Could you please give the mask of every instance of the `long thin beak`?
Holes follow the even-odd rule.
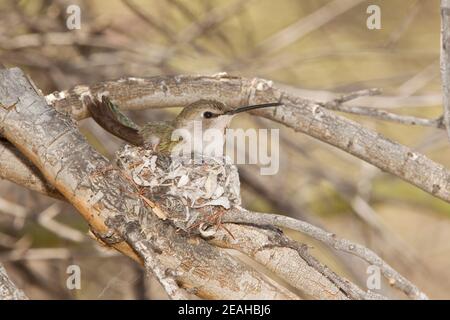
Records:
[[[225,115],[233,115],[239,113],[261,108],[274,107],[283,105],[283,103],[275,102],[277,103],[270,103],[254,105],[246,106],[231,110],[226,112]]]

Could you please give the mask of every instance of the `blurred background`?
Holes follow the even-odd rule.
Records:
[[[442,114],[439,66],[439,40],[440,20],[438,0],[277,0],[97,0],[93,1],[1,0],[0,5],[0,61],[8,67],[17,66],[24,69],[45,93],[127,76],[150,76],[166,74],[212,74],[223,71],[236,76],[269,78],[279,86],[315,100],[326,101],[333,95],[374,87],[383,89],[382,96],[363,99],[361,105],[385,109],[395,113],[434,118]],[[234,120],[233,127],[280,128],[280,172],[274,176],[261,176],[256,165],[240,166],[243,202],[246,208],[289,215],[306,220],[371,248],[434,299],[450,299],[450,205],[337,149],[271,122],[246,115]],[[158,284],[151,278],[145,278],[139,266],[112,251],[102,248],[87,236],[87,225],[72,207],[62,202],[32,192],[6,181],[0,181],[0,259],[17,285],[32,299],[144,299],[167,298]],[[365,117],[344,115],[401,143],[405,144],[450,168],[450,144],[444,130],[389,123]],[[294,233],[287,234],[311,245],[313,253],[334,270],[364,287],[367,279],[367,265],[348,255],[337,253]],[[104,131],[88,118],[80,123],[80,130],[99,151],[111,159],[122,142]],[[172,119],[178,109],[142,111],[128,114],[141,124],[150,120]],[[81,290],[67,290],[67,267],[73,263],[81,267]],[[67,30],[67,7],[74,4],[81,8],[81,30]],[[381,10],[381,29],[369,30],[366,25],[368,5],[378,5]],[[381,292],[403,299],[382,282]]]

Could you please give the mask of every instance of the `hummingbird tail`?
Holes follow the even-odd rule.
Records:
[[[141,146],[144,142],[143,138],[139,133],[139,127],[136,125],[117,108],[107,96],[102,96],[102,100],[85,96],[83,100],[94,120],[104,129],[110,133],[134,145]]]

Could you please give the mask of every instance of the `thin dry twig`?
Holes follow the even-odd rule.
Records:
[[[358,115],[371,117],[377,119],[408,125],[415,125],[445,129],[445,126],[442,120],[442,116],[436,119],[429,119],[412,116],[395,114],[378,108],[343,105],[345,103],[364,96],[373,96],[382,92],[377,89],[367,89],[358,91],[347,94],[324,103],[318,102],[318,104],[327,109]]]
[[[421,118],[413,116],[395,114],[387,111],[375,108],[354,106],[338,105],[329,104],[325,103],[320,105],[328,109],[352,114],[371,117],[377,119],[385,121],[393,122],[406,125],[415,125],[427,127],[431,127],[439,129],[445,129],[446,127],[443,122],[442,117],[434,119]]]
[[[210,242],[216,245],[237,250],[252,258],[280,276],[290,284],[308,295],[322,299],[386,299],[386,297],[370,292],[365,292],[349,281],[336,274],[308,253],[307,246],[291,240],[278,231],[271,229],[265,229],[252,226],[246,226],[235,224],[226,224],[226,228],[233,234],[233,238],[223,229],[218,230]],[[325,275],[325,281],[319,274]],[[290,267],[285,268],[286,264]]]

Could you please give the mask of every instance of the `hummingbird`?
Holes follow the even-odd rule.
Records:
[[[241,205],[240,185],[237,167],[222,156],[225,139],[225,131],[234,116],[240,113],[256,109],[281,106],[279,102],[242,106],[235,109],[230,108],[220,101],[202,99],[187,105],[172,121],[151,121],[140,127],[120,111],[118,107],[106,96],[95,99],[86,96],[83,101],[96,122],[107,131],[129,143],[116,153],[116,164],[133,182],[139,189],[139,194],[146,204],[151,204],[152,210],[161,220],[169,219],[176,227],[189,233],[196,229],[202,237],[210,237],[221,225],[221,217],[230,207]],[[204,142],[211,146],[206,133],[209,129],[215,132],[212,143],[217,145],[213,148],[202,148]],[[176,148],[181,148],[185,157],[177,157]],[[194,156],[192,154],[201,156],[201,162]],[[185,134],[176,135],[180,131]],[[209,228],[215,224],[217,228]]]
[[[176,148],[186,147],[192,152],[198,152],[203,155],[208,155],[206,149],[198,146],[203,146],[205,137],[202,133],[209,129],[213,129],[220,133],[217,143],[223,148],[225,130],[229,125],[233,117],[240,113],[262,108],[275,107],[283,105],[278,102],[244,106],[233,109],[228,108],[225,104],[219,101],[203,99],[194,102],[185,107],[172,121],[152,121],[140,127],[120,111],[117,105],[112,102],[109,97],[104,95],[101,100],[88,98],[86,102],[87,107],[93,118],[103,129],[135,146],[142,146],[148,148],[152,148],[156,153],[163,154],[169,154]],[[188,133],[184,135],[173,135],[176,131]],[[194,141],[187,141],[186,136],[190,136]],[[202,130],[196,130],[196,125],[200,125]],[[215,150],[213,147],[208,150]]]

